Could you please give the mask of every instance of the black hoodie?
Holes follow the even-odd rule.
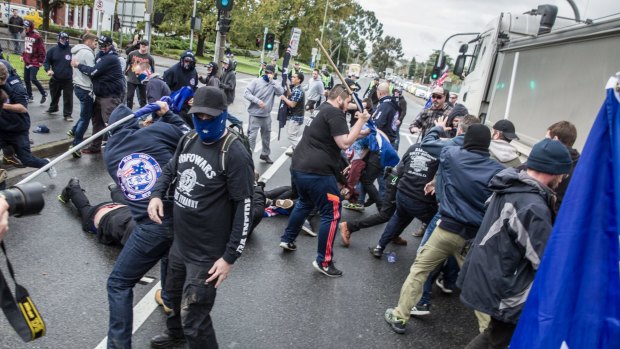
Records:
[[[385,96],[379,100],[379,104],[373,117],[373,118],[378,129],[384,132],[389,138],[390,142],[394,142],[397,136],[397,130],[398,128],[396,124],[397,114],[400,109],[398,105],[398,98],[391,96]]]
[[[195,66],[195,57],[191,51],[185,51],[180,57],[180,61],[164,72],[163,79],[167,84],[172,92],[176,91],[185,86],[190,86],[195,92],[198,82],[198,75]],[[187,70],[183,66],[183,59],[190,56],[194,61]]]
[[[110,175],[121,189],[127,201],[135,220],[139,223],[141,219],[148,219],[147,209],[150,198],[151,192],[165,165],[172,157],[181,138],[189,129],[180,117],[169,111],[158,120],[149,126],[141,128],[137,119],[129,120],[113,131],[107,142],[104,155],[104,160]],[[133,113],[126,105],[119,105],[111,114],[109,122],[111,124]],[[172,202],[168,202],[165,209],[171,209]],[[171,217],[171,211],[165,213],[165,217]]]

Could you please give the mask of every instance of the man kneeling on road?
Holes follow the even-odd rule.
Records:
[[[210,313],[215,301],[217,288],[227,277],[233,264],[243,251],[252,220],[251,207],[254,178],[253,162],[248,151],[237,136],[226,129],[226,99],[222,91],[215,87],[206,86],[197,89],[190,111],[196,131],[183,139],[173,157],[163,170],[162,176],[155,186],[148,209],[150,219],[157,223],[171,218],[171,213],[164,210],[161,198],[167,193],[170,186],[174,189],[174,203],[172,215],[175,234],[169,257],[169,267],[165,289],[172,303],[173,313],[167,318],[167,332],[151,339],[151,348],[166,348],[185,341],[188,348],[218,348]]]

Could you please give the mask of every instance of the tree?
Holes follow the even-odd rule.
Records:
[[[402,44],[400,38],[396,38],[388,35],[384,38],[378,38],[373,44],[373,50],[372,64],[376,71],[383,72],[388,67],[392,67],[396,62],[396,60],[401,58],[405,55],[402,50]]]
[[[416,67],[416,62],[415,58],[416,57],[412,58],[410,64],[409,63],[408,75],[409,77],[413,77],[415,75]]]

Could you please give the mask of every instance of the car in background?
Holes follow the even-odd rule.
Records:
[[[430,95],[430,91],[428,87],[426,86],[421,85],[417,85],[414,94],[417,98],[418,97],[425,99],[428,99]]]

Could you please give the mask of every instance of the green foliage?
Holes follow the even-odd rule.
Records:
[[[373,51],[372,64],[378,72],[383,72],[388,67],[393,67],[397,60],[403,57],[402,44],[400,38],[395,38],[391,36],[387,36],[384,38],[378,38],[373,44]]]

